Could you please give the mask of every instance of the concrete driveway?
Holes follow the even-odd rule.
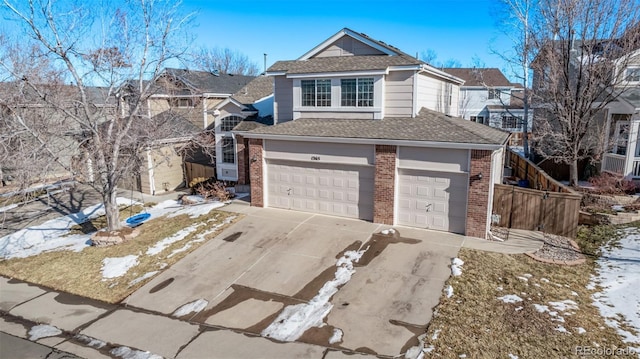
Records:
[[[316,296],[325,283],[334,279],[336,272],[336,261],[348,250],[367,250],[355,266],[355,272],[349,281],[336,292],[330,301],[333,307],[324,320],[325,326],[308,330],[295,341],[378,355],[395,356],[418,344],[417,336],[423,333],[442,292],[443,285],[450,274],[449,265],[466,237],[445,233],[396,227],[396,234],[380,234],[387,226],[361,221],[291,211],[250,207],[233,203],[224,210],[244,213],[243,219],[174,265],[129,297],[125,302],[130,308],[176,316],[174,311],[191,302],[206,303],[206,308],[200,312],[183,315],[181,319],[218,328],[229,328],[239,332],[259,334],[288,306],[307,303]],[[343,332],[342,340],[333,344],[328,343],[336,328]],[[206,336],[199,336],[188,347],[206,346]]]

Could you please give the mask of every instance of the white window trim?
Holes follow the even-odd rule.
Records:
[[[631,70],[635,70],[640,72],[640,65],[629,65],[631,66],[627,66],[624,70],[623,77],[624,75],[624,82],[625,82],[629,84],[633,84],[640,83],[640,78],[637,80],[627,80],[628,74],[627,76],[627,71]]]
[[[384,79],[382,75],[375,75],[365,74],[357,76],[348,75],[344,75],[331,78],[331,106],[322,107],[314,106],[302,106],[301,78],[293,78],[293,112],[345,112],[376,113],[382,113],[383,101]],[[341,79],[363,78],[374,78],[374,99],[372,107],[355,107],[351,106],[345,107],[341,106]]]

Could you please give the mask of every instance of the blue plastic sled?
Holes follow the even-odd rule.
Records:
[[[151,215],[148,213],[141,213],[130,217],[126,219],[126,223],[131,227],[136,227],[140,225],[145,221],[150,218]]]

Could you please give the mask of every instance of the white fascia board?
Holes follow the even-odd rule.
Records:
[[[441,142],[429,141],[403,140],[382,139],[368,138],[353,138],[331,137],[301,136],[251,133],[253,132],[247,132],[242,135],[246,138],[254,138],[270,140],[279,140],[305,142],[322,142],[339,143],[362,144],[395,145],[400,146],[423,147],[437,148],[458,149],[496,150],[502,148],[505,144],[482,144],[460,143]]]
[[[241,109],[241,111],[244,111],[248,107],[236,100],[231,97],[229,97],[224,100],[216,105],[215,105],[213,109],[206,111],[213,111],[218,110],[226,105],[230,103],[232,103]]]
[[[286,71],[268,71],[264,73],[266,74],[264,75],[269,76],[279,76],[286,75]]]
[[[306,60],[314,56],[345,35],[347,35],[359,41],[388,55],[397,55],[399,54],[374,42],[370,40],[355,32],[345,28],[341,30],[306,53],[296,60]]]
[[[266,96],[261,98],[254,101],[254,104],[260,102],[269,98],[275,97],[274,96],[273,92],[272,94]]]
[[[285,76],[292,79],[309,78],[315,78],[338,77],[361,76],[382,75],[386,75],[389,71],[385,69],[386,70],[367,70],[359,71],[337,72],[313,73],[289,74]]]
[[[397,71],[416,70],[420,70],[422,67],[422,65],[401,65],[397,66],[389,66],[387,70],[387,72],[392,71]]]
[[[427,73],[429,73],[438,77],[446,79],[456,83],[460,85],[464,84],[465,81],[462,79],[445,72],[437,69],[429,65],[424,64],[422,65],[421,66],[421,70]]]
[[[203,93],[203,96],[208,98],[215,97],[225,97],[223,98],[229,97],[233,95],[232,93]]]

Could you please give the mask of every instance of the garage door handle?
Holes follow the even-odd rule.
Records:
[[[426,212],[430,212],[432,208],[432,204],[428,203],[430,204],[426,204],[425,207]]]

